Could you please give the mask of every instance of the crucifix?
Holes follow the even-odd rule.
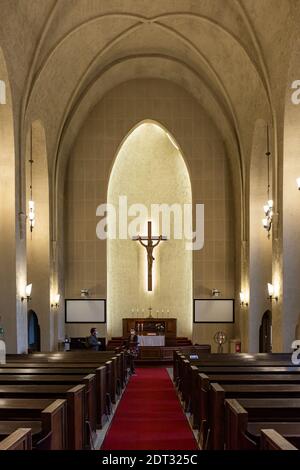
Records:
[[[132,240],[140,242],[142,246],[146,248],[147,252],[148,264],[148,291],[152,291],[152,270],[153,262],[155,259],[153,256],[153,251],[156,246],[162,241],[166,241],[168,237],[162,235],[158,236],[152,236],[152,222],[148,220],[148,235],[146,236],[136,236],[132,237]],[[143,243],[144,239],[148,243]],[[157,241],[154,244],[153,241]]]

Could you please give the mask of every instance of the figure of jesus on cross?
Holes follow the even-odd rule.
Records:
[[[132,237],[132,240],[140,242],[142,246],[146,248],[147,252],[148,264],[148,291],[152,291],[152,272],[153,262],[155,259],[153,256],[153,252],[154,248],[158,246],[158,244],[162,241],[166,241],[168,237],[162,235],[158,236],[152,236],[152,222],[148,220],[148,235],[146,236],[136,236]],[[144,239],[148,243],[143,243]],[[154,244],[153,241],[157,241]]]

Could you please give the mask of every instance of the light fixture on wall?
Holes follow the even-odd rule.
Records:
[[[89,297],[89,290],[87,289],[81,289],[81,297]]]
[[[270,232],[272,227],[273,215],[273,201],[270,197],[270,158],[271,152],[270,154],[269,137],[269,128],[267,124],[267,150],[265,154],[267,158],[267,176],[268,180],[267,191],[267,195],[268,199],[266,204],[264,206],[264,212],[265,216],[262,220],[263,227],[267,230],[268,234],[268,238],[270,238]]]
[[[31,299],[32,285],[32,283],[30,284],[28,284],[25,289],[25,296],[22,296],[21,299],[22,302],[27,301],[28,303]]]
[[[278,295],[273,295],[275,294],[275,290],[273,284],[269,283],[267,284],[268,290],[269,300],[271,301],[273,300],[277,302],[278,302]]]
[[[300,178],[299,176],[296,180],[297,186],[299,191],[300,189]]]
[[[212,297],[218,297],[222,294],[221,293],[218,289],[214,288],[215,289],[212,289],[211,293]]]
[[[246,302],[246,297],[244,292],[242,290],[239,295],[240,297],[240,305],[243,306],[248,306],[248,302]]]
[[[59,308],[60,298],[60,294],[57,293],[53,298],[53,303],[52,301],[51,307],[54,308],[58,309]]]
[[[32,127],[31,125],[30,138],[30,157],[29,161],[30,167],[30,199],[28,203],[29,209],[28,217],[30,226],[30,231],[32,234],[35,224],[35,204],[33,200],[33,186],[32,167],[34,162],[32,156]]]

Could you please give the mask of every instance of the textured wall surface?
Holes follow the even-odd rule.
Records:
[[[80,289],[89,288],[92,296],[105,298],[107,294],[107,283],[106,242],[96,239],[96,225],[99,220],[96,216],[96,207],[106,201],[110,173],[120,146],[126,136],[136,125],[144,120],[151,119],[157,121],[172,134],[178,143],[183,154],[189,171],[192,188],[193,204],[200,203],[205,204],[205,239],[203,251],[193,251],[193,297],[210,297],[212,288],[218,288],[224,297],[234,297],[235,275],[234,212],[233,193],[228,160],[222,139],[209,117],[189,94],[178,86],[164,80],[132,80],[110,91],[99,104],[95,106],[79,133],[70,155],[65,184],[65,293],[67,298],[75,298],[80,296]],[[194,326],[193,336],[195,341],[210,341],[216,329],[224,328],[224,325],[198,325]],[[89,324],[76,327],[76,334],[86,333]],[[228,335],[232,335],[232,326],[229,326]],[[167,308],[167,304],[160,307]],[[124,312],[125,316],[130,312]]]
[[[147,234],[147,220],[152,220],[153,234],[163,234],[168,236],[169,240],[161,243],[153,252],[153,290],[149,293],[147,289],[148,274],[146,250],[139,242],[134,242],[129,238],[124,240],[119,238],[108,240],[108,288],[107,292],[108,308],[108,334],[114,336],[122,335],[122,317],[131,315],[132,308],[144,309],[147,316],[150,304],[154,311],[169,310],[171,316],[177,318],[177,332],[179,336],[192,336],[192,252],[186,250],[186,239],[174,239],[174,218],[170,217],[170,234],[163,232],[159,216],[151,215],[151,204],[177,204],[183,213],[183,205],[192,203],[191,185],[187,169],[179,150],[175,148],[164,130],[153,123],[142,123],[129,135],[121,147],[112,170],[108,191],[108,202],[118,209],[117,216],[120,221],[121,208],[119,204],[119,195],[126,196],[128,208],[135,204],[143,204],[149,215],[137,212],[135,217],[139,216],[140,222],[131,235]],[[112,213],[108,219],[110,225],[114,224]],[[127,221],[134,223],[134,217],[130,217]],[[180,225],[183,230],[182,220]]]

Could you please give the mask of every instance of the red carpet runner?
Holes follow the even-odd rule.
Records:
[[[124,393],[102,445],[101,450],[197,450],[196,442],[190,427],[183,412],[167,370],[162,368],[136,368],[137,375],[132,377]]]

